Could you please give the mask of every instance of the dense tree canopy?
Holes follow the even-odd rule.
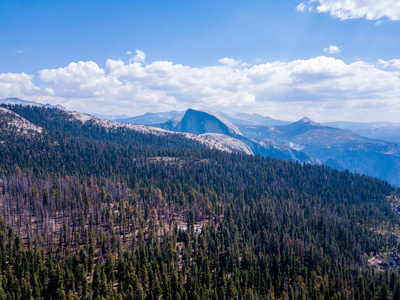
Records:
[[[1,272],[0,299],[270,299],[399,299],[400,285],[396,267],[381,270],[370,264],[369,259],[378,253],[399,253],[397,199],[398,191],[386,182],[368,177],[335,170],[325,167],[216,151],[177,135],[156,136],[125,129],[103,128],[91,122],[83,124],[61,110],[14,106],[9,108],[44,129],[44,133],[28,136],[2,133],[0,148],[0,266]]]

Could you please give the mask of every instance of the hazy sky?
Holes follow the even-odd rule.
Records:
[[[136,115],[151,111],[183,110],[189,107],[228,112],[255,112],[284,120],[296,120],[306,115],[317,121],[343,120],[360,121],[400,121],[400,0],[319,0],[307,1],[291,0],[271,1],[200,0],[74,1],[34,1],[0,0],[0,98],[13,97],[53,104],[62,104],[67,108],[91,113]]]

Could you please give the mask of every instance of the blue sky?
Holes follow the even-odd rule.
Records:
[[[136,115],[149,111],[161,111],[193,107],[234,113],[239,111],[256,112],[278,118],[294,120],[306,115],[317,120],[399,121],[400,105],[400,6],[397,0],[382,0],[378,2],[370,0],[260,1],[188,1],[11,1],[1,0],[0,8],[0,98],[15,96],[30,100],[55,104],[60,103],[68,108],[87,112]]]

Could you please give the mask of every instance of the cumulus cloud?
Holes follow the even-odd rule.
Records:
[[[304,11],[306,7],[321,13],[327,13],[336,18],[343,20],[364,18],[368,20],[378,20],[382,18],[386,18],[393,21],[397,21],[400,20],[400,2],[397,0],[382,0],[378,1],[374,0],[309,0],[308,2],[301,3],[297,6],[297,10]]]
[[[94,97],[97,98],[102,97],[110,86],[112,82],[105,77],[104,70],[98,66],[95,62],[91,61],[85,62],[81,61],[77,63],[72,62],[67,67],[55,69],[46,69],[39,71],[40,78],[45,82],[51,83],[51,89],[56,94],[62,97],[72,98],[70,97],[88,98]]]
[[[340,48],[339,47],[334,45],[330,45],[329,47],[323,49],[323,51],[329,54],[336,54],[341,52]]]
[[[29,75],[25,73],[0,73],[0,95],[2,98],[11,97],[19,97],[36,96],[40,91],[39,87],[35,86],[32,81],[33,79],[33,75]]]
[[[130,63],[135,62],[144,62],[146,56],[144,52],[140,50],[136,50],[135,55],[134,57],[129,60]],[[130,52],[129,54],[132,54],[129,50],[128,52]]]
[[[359,61],[348,63],[332,57],[321,56],[309,59],[285,62],[277,61],[249,66],[230,58],[222,58],[218,64],[199,68],[178,64],[168,61],[156,61],[146,64],[136,61],[125,64],[122,60],[108,59],[103,67],[92,61],[72,63],[62,68],[41,70],[38,75],[42,82],[40,88],[32,84],[33,75],[21,74],[0,74],[0,97],[14,96],[34,94],[41,99],[53,104],[60,103],[68,108],[101,113],[124,113],[135,115],[149,111],[182,110],[190,107],[231,112],[240,111],[256,112],[286,119],[293,119],[294,115],[308,115],[317,119],[346,119],[348,113],[359,114],[361,121],[371,110],[371,118],[378,118],[378,109],[383,117],[388,112],[392,113],[400,111],[400,60],[379,61],[375,64]],[[374,103],[379,103],[379,109],[375,108]],[[354,114],[351,118],[355,120]]]
[[[242,61],[237,61],[231,58],[225,58],[227,57],[223,58],[217,61],[220,63],[224,65],[227,65],[229,67],[234,67],[240,64],[241,62]]]

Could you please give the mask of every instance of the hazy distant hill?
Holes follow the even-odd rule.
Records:
[[[0,106],[1,104],[6,105],[18,105],[27,106],[44,107],[48,108],[65,109],[63,106],[59,105],[59,104],[54,106],[49,104],[43,104],[32,101],[20,100],[22,99],[16,98],[8,98],[4,99],[0,99]]]
[[[167,122],[168,120],[183,116],[184,112],[174,111],[169,112],[151,113],[150,112],[143,115],[127,118],[119,118],[113,119],[118,122],[134,124],[151,125],[159,124]]]
[[[264,116],[257,114],[237,113],[233,115],[232,114],[228,114],[221,112],[216,113],[236,125],[270,125],[274,126],[279,125],[285,125],[290,123],[290,122],[274,119],[267,116]]]
[[[124,114],[120,115],[114,115],[102,114],[96,113],[92,115],[100,119],[113,121],[118,120],[123,120],[129,118],[129,116]]]
[[[400,143],[400,123],[380,122],[348,122],[340,121],[336,122],[324,123],[329,126],[334,127],[351,130],[363,136],[374,139],[383,140],[387,141],[392,142]]]
[[[127,118],[129,117],[116,117],[96,114],[96,116],[106,119],[114,120],[119,122],[137,124],[150,125],[161,124],[166,122],[171,119],[178,119],[179,122],[185,113],[185,111],[170,111],[168,112],[163,112],[155,113],[149,112],[143,115]],[[266,116],[262,116],[258,114],[251,114],[243,113],[227,114],[219,111],[211,114],[220,116],[224,119],[230,122],[235,125],[282,125],[289,124],[290,122],[278,120]]]
[[[387,180],[392,183],[400,185],[400,146],[399,144],[370,139],[361,136],[349,130],[330,127],[326,125],[316,123],[307,118],[303,119],[288,125],[278,126],[238,126],[242,132],[246,137],[271,141],[289,146],[293,148],[306,153],[318,159],[323,163],[342,170],[347,169],[351,171],[366,174]]]

